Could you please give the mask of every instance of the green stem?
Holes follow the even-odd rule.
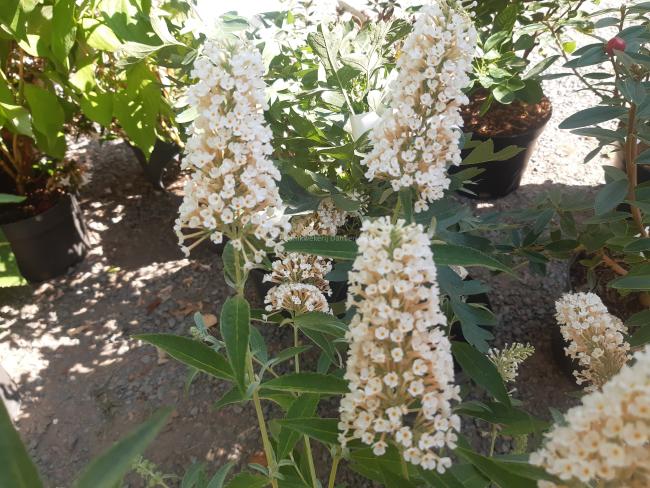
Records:
[[[294,342],[294,347],[299,347],[299,342],[298,327],[293,322]],[[299,353],[296,353],[294,357],[295,369],[296,374],[300,372],[300,370]]]
[[[304,434],[303,438],[305,447],[305,452],[307,457],[310,474],[312,483],[314,488],[318,488],[318,479],[316,473],[310,441],[308,436]],[[295,324],[295,322],[292,322],[293,329],[294,335],[294,347],[299,347],[300,342],[299,339],[298,328]],[[296,373],[300,373],[300,367],[299,354],[297,353],[294,360],[295,364],[295,369]]]
[[[489,453],[489,457],[491,457],[494,455],[495,445],[497,437],[497,427],[496,425],[492,425],[491,436],[491,441]]]
[[[340,456],[337,454],[338,455],[334,456],[330,472],[328,484],[328,488],[334,488],[337,472],[338,467],[340,460]]]
[[[647,237],[647,234],[640,209],[634,205],[636,198],[636,188],[638,183],[637,174],[637,168],[635,162],[637,155],[636,112],[637,106],[632,102],[628,114],[627,134],[625,146],[624,158],[629,185],[628,190],[627,199],[631,202],[630,209],[635,222],[640,232],[641,237]]]
[[[275,477],[277,470],[277,468],[273,451],[268,434],[261,403],[257,390],[255,389],[252,395],[262,439],[263,446],[268,465],[272,488],[278,488],[278,483]],[[249,363],[248,368],[251,381],[254,381],[254,373],[250,350],[249,349],[248,354]]]
[[[396,204],[391,221],[394,225],[397,221],[401,210],[401,200],[398,194],[398,198]]]
[[[307,455],[308,464],[313,488],[318,488],[319,485],[318,480],[316,473],[311,447],[309,439],[307,435],[303,436],[305,448],[306,455]]]
[[[409,480],[409,478],[408,467],[404,458],[402,454],[400,454],[400,458],[401,464],[402,473],[405,479]]]

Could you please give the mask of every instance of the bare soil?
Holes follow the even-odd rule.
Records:
[[[552,111],[551,101],[545,97],[537,104],[533,105],[516,100],[510,104],[504,105],[494,101],[487,112],[481,116],[481,108],[488,96],[486,92],[479,91],[470,96],[470,103],[462,108],[461,112],[464,122],[464,129],[478,135],[486,137],[503,136],[514,136],[522,134],[541,126],[548,121]]]

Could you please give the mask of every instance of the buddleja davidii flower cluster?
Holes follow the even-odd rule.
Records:
[[[447,166],[461,163],[459,143],[463,122],[459,112],[460,106],[469,102],[462,91],[470,82],[469,76],[477,35],[471,19],[460,4],[454,0],[440,0],[431,5],[422,6],[412,32],[405,41],[396,65],[398,75],[391,85],[390,109],[385,111],[381,120],[371,133],[370,138],[373,148],[361,162],[368,167],[366,177],[371,180],[376,179],[390,181],[394,191],[415,186],[417,190],[416,212],[426,210],[430,203],[442,197],[450,182],[446,174]]]
[[[621,369],[629,358],[630,345],[625,341],[624,335],[628,331],[621,320],[608,313],[607,309],[598,296],[592,293],[566,294],[556,302],[556,319],[560,325],[560,329],[563,337],[569,344],[565,349],[566,354],[570,357],[577,360],[582,370],[573,372],[578,384],[586,383],[588,391],[599,388]]]
[[[503,380],[508,383],[515,382],[518,375],[520,365],[527,359],[533,355],[535,351],[534,347],[529,344],[522,344],[516,342],[505,346],[503,349],[490,348],[488,352],[488,359],[494,364]]]
[[[314,311],[329,312],[330,308],[326,298],[331,295],[331,288],[325,277],[332,269],[331,260],[319,256],[294,253],[279,253],[277,258],[272,265],[272,272],[264,276],[264,281],[277,284],[267,292],[265,299],[267,312],[285,310],[295,314],[300,314]],[[291,221],[290,238],[303,237],[317,237],[332,236],[336,235],[338,228],[345,223],[346,213],[336,208],[331,199],[325,199],[320,202],[317,211],[309,214],[295,216]]]
[[[358,241],[359,253],[349,274],[348,308],[355,307],[356,311],[346,337],[350,345],[345,377],[349,382],[350,392],[342,399],[340,407],[339,440],[344,447],[351,438],[372,446],[375,455],[383,455],[390,441],[400,449],[405,460],[429,470],[435,469],[443,473],[451,464],[451,459],[440,452],[445,448],[454,449],[460,427],[460,418],[452,412],[452,402],[459,399],[459,388],[454,385],[453,363],[448,339],[440,327],[446,320],[440,309],[436,270],[426,234],[420,225],[407,225],[401,220],[394,225],[385,217],[373,221],[367,220],[363,223]]]
[[[634,355],[634,364],[624,367],[598,391],[592,392],[583,397],[582,404],[569,410],[565,418],[566,424],[555,428],[547,434],[548,441],[543,449],[531,455],[531,463],[542,467],[551,474],[557,476],[569,486],[575,486],[577,482],[605,488],[647,488],[650,484],[650,347]],[[547,482],[539,482],[540,488],[554,488],[559,485]]]
[[[199,81],[188,89],[187,96],[189,105],[197,108],[198,116],[189,129],[190,134],[182,167],[191,171],[191,177],[184,187],[184,197],[175,226],[181,247],[186,254],[199,242],[209,237],[214,243],[221,243],[226,235],[245,258],[247,267],[260,262],[264,255],[263,246],[276,247],[282,234],[288,230],[288,223],[277,217],[283,208],[277,185],[281,175],[269,157],[272,151],[270,143],[272,133],[264,121],[263,111],[267,108],[264,91],[264,66],[261,54],[244,40],[230,38],[206,41],[202,55],[196,61],[191,75]],[[185,245],[188,240],[195,241],[190,245]]]

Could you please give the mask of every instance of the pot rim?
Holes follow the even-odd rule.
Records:
[[[9,228],[10,229],[19,227],[25,225],[27,225],[33,221],[38,220],[44,220],[50,215],[57,213],[64,205],[72,205],[74,194],[70,193],[64,193],[57,201],[54,205],[43,212],[33,216],[8,223],[0,224],[0,228],[5,229]]]
[[[544,95],[542,96],[548,100],[550,105],[550,109],[546,117],[541,120],[538,124],[530,128],[523,132],[517,134],[501,135],[481,135],[477,133],[471,132],[473,139],[474,137],[486,140],[491,139],[512,139],[524,137],[529,136],[542,129],[543,129],[550,120],[554,112],[552,103],[550,99]]]

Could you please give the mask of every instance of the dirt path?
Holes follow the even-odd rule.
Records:
[[[194,312],[216,313],[227,292],[221,279],[220,258],[207,248],[188,261],[180,255],[172,228],[180,198],[173,192],[179,185],[172,185],[172,193],[151,191],[127,146],[112,143],[100,148],[92,143],[88,148],[96,162],[94,181],[83,190],[82,206],[93,235],[94,246],[87,259],[64,277],[39,286],[0,290],[0,362],[19,386],[23,407],[17,426],[50,486],[66,486],[88,460],[163,405],[175,405],[174,417],[146,455],[166,471],[179,473],[194,461],[208,460],[216,465],[254,453],[257,446],[257,432],[250,421],[253,413],[236,406],[216,413],[211,406],[225,391],[225,384],[199,376],[185,395],[186,368],[172,360],[160,360],[152,347],[139,345],[130,335],[154,331],[187,334]]]

